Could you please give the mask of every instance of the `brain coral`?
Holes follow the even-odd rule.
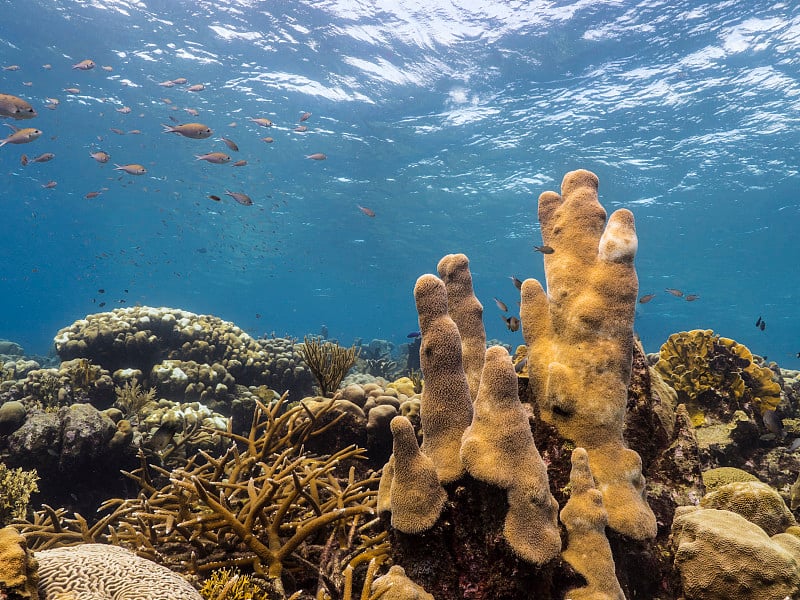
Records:
[[[766,484],[759,481],[740,481],[726,484],[719,487],[702,498],[701,503],[702,508],[710,508],[735,512],[760,527],[769,535],[774,535],[786,531],[788,527],[796,524],[794,516],[786,505],[779,493]]]
[[[763,412],[776,409],[780,401],[781,387],[774,379],[772,371],[755,363],[751,352],[744,346],[728,338],[721,337],[710,330],[692,330],[671,335],[660,349],[660,356],[655,368],[665,381],[677,391],[681,401],[688,403],[696,425],[703,423],[697,406],[704,406],[714,398],[720,399],[734,410],[744,403],[751,402]]]
[[[102,544],[84,544],[71,547],[65,547],[36,552],[35,556],[39,563],[39,590],[42,600],[55,600],[66,597],[78,598],[85,600],[202,600],[202,596],[178,574],[162,566],[138,556],[132,552],[120,547]]]
[[[707,493],[711,492],[724,485],[735,482],[752,481],[759,481],[758,478],[744,470],[734,467],[719,467],[706,470],[702,473],[702,477]]]

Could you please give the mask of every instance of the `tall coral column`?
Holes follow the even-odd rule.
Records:
[[[627,448],[623,439],[623,425],[633,353],[633,324],[638,285],[634,262],[638,244],[632,212],[624,209],[614,211],[606,225],[606,213],[598,200],[598,177],[587,170],[568,172],[562,183],[562,195],[547,191],[539,197],[539,214],[543,243],[553,250],[544,256],[547,293],[536,279],[527,279],[522,286],[521,315],[524,336],[528,349],[528,371],[531,390],[543,420],[556,426],[560,434],[588,452],[590,466],[602,493],[611,528],[639,541],[656,535],[655,518],[645,499],[640,456]]]

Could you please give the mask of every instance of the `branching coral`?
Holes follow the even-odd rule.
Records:
[[[136,382],[128,382],[122,387],[116,385],[115,390],[117,397],[115,405],[123,411],[126,419],[134,416],[140,417],[143,410],[149,403],[154,401],[156,396],[156,390],[152,387],[146,391]]]
[[[0,527],[8,525],[12,519],[25,519],[28,509],[31,494],[38,492],[37,482],[38,478],[36,470],[26,471],[21,468],[10,469],[4,464],[0,462]]]
[[[300,347],[304,359],[317,381],[320,389],[320,394],[325,397],[329,397],[338,387],[344,377],[353,366],[358,355],[357,347],[344,348],[333,342],[327,341],[312,337],[305,337],[304,342]]]
[[[200,451],[183,467],[171,471],[147,465],[141,453],[142,466],[129,475],[143,490],[136,499],[113,499],[102,505],[101,511],[112,511],[91,527],[78,514],[70,523],[62,513],[49,509],[21,528],[32,547],[38,549],[75,542],[102,541],[135,549],[137,553],[181,571],[204,573],[223,567],[242,567],[268,579],[275,590],[282,594],[282,576],[287,568],[298,574],[309,571],[309,556],[322,546],[332,530],[345,533],[361,516],[373,513],[376,478],[358,479],[352,466],[344,480],[337,476],[337,467],[363,457],[363,450],[351,446],[327,456],[313,456],[303,450],[305,444],[335,422],[319,427],[319,420],[333,404],[312,414],[301,404],[287,410],[285,399],[268,406],[258,402],[248,436],[224,433],[234,444],[219,458]],[[153,481],[162,476],[169,482],[159,487]]]

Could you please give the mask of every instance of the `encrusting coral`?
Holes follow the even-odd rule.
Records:
[[[572,600],[626,600],[615,575],[615,567],[610,545],[605,533],[608,517],[604,507],[603,495],[597,488],[589,466],[588,453],[582,448],[575,448],[572,453],[572,467],[570,475],[570,497],[559,516],[568,531],[568,545],[562,554],[563,558],[579,573],[586,579],[587,586],[570,590],[566,596]]]
[[[578,170],[566,174],[562,183],[562,195],[547,191],[539,197],[539,214],[543,243],[554,251],[544,255],[547,293],[536,279],[528,279],[522,284],[521,317],[524,337],[528,348],[529,387],[543,420],[556,426],[561,435],[587,450],[592,471],[602,493],[611,528],[633,539],[641,540],[655,537],[656,520],[646,501],[640,455],[626,447],[622,436],[634,341],[633,326],[638,286],[634,258],[638,245],[632,213],[625,209],[614,211],[606,225],[606,212],[598,201],[598,178],[590,171]]]

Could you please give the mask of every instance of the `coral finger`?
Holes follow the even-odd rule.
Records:
[[[626,209],[619,209],[612,214],[599,243],[599,259],[605,262],[632,263],[638,248],[638,241],[633,213]]]
[[[531,347],[535,345],[541,340],[547,338],[550,334],[550,318],[548,297],[539,281],[535,279],[527,279],[522,283],[520,315],[524,340],[527,346]]]

